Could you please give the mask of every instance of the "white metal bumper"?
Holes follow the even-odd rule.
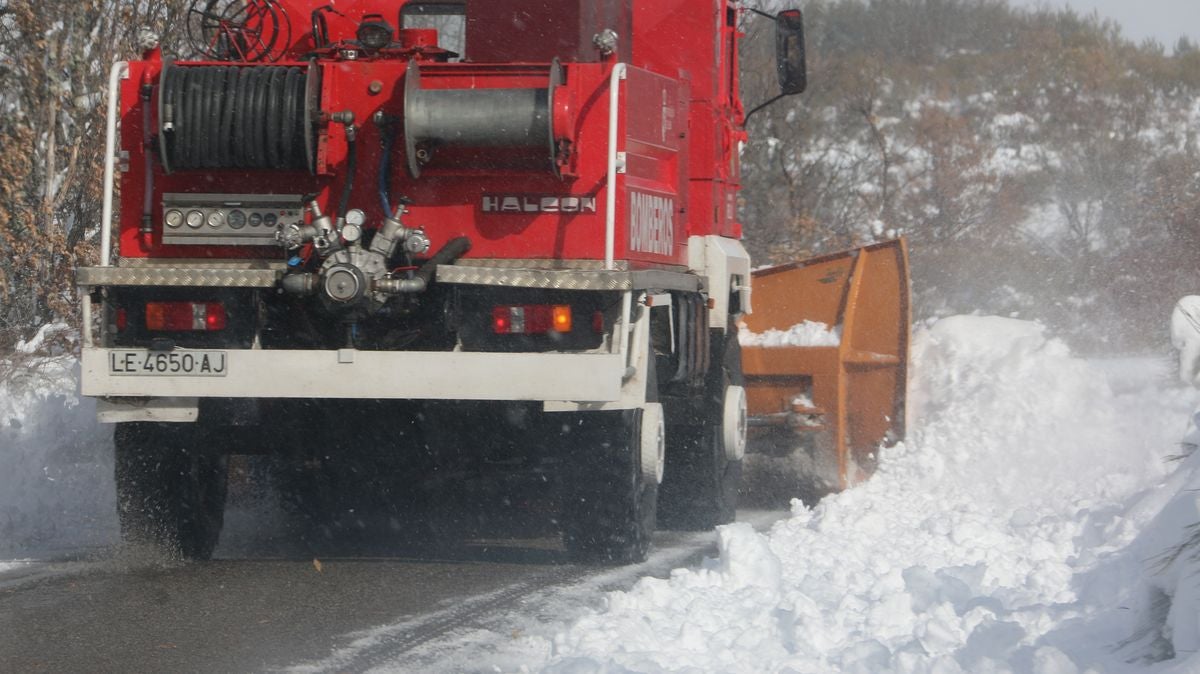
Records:
[[[486,353],[442,352],[389,352],[346,350],[228,350],[228,374],[218,377],[112,375],[109,370],[109,348],[83,348],[81,386],[83,395],[100,397],[235,398],[305,398],[530,401],[582,403],[611,403],[620,400],[626,367],[624,354]]]

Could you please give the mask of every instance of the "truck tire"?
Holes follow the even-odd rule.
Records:
[[[572,561],[587,563],[626,564],[644,561],[656,523],[658,482],[655,475],[644,473],[641,457],[643,410],[635,410],[584,413],[580,418],[581,429],[566,465],[562,503],[563,543]]]
[[[122,538],[128,543],[151,545],[171,556],[192,560],[205,560],[211,557],[222,527],[227,487],[228,461],[226,456],[210,450],[205,445],[202,429],[194,424],[123,423],[117,426],[114,436],[117,501]]]
[[[725,336],[713,338],[713,364],[706,381],[704,399],[697,411],[684,420],[673,420],[667,438],[667,462],[659,508],[659,525],[665,529],[685,531],[702,531],[735,521],[742,470],[742,459],[730,459],[726,446],[723,423],[726,391],[732,386],[742,386],[741,348],[737,340],[737,329],[732,327]]]

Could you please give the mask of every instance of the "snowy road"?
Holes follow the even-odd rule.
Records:
[[[236,518],[214,564],[162,567],[122,558],[56,568],[37,565],[0,570],[0,670],[415,671],[904,673],[1163,674],[1200,670],[1200,453],[1186,454],[1179,441],[1200,394],[1175,383],[1170,357],[1081,360],[1033,323],[964,315],[921,330],[915,341],[909,439],[881,455],[879,471],[870,482],[769,523],[724,528],[716,535],[660,536],[657,554],[645,566],[603,571],[558,564],[558,552],[547,540],[479,543],[435,556],[417,550],[376,559],[311,559],[254,550],[235,534],[256,520]],[[112,540],[111,495],[96,486],[111,469],[93,450],[99,436],[85,406],[33,405],[0,396],[0,411],[21,422],[0,427],[0,446],[18,446],[0,479],[0,560],[21,557],[20,551],[86,549]]]
[[[523,614],[559,619],[586,612],[604,590],[627,589],[642,575],[666,576],[675,567],[694,565],[704,556],[715,554],[715,535],[659,533],[651,560],[622,570],[565,565],[552,540],[502,541],[462,546],[434,557],[411,549],[386,558],[337,558],[320,560],[320,568],[310,559],[286,560],[252,556],[200,564],[163,565],[120,556],[102,561],[20,565],[0,572],[0,671],[254,671],[295,668],[301,671],[362,671],[385,664],[412,671],[446,667],[464,633],[520,634]],[[762,525],[784,513],[751,513],[747,519]],[[476,648],[486,648],[485,641],[473,640]]]

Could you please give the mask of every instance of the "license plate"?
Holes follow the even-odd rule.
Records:
[[[163,352],[140,350],[114,350],[109,352],[109,371],[111,375],[126,376],[166,376],[217,377],[226,376],[228,369],[228,354],[224,351],[208,351],[198,350]]]

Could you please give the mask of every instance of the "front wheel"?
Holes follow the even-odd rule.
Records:
[[[173,556],[201,560],[210,558],[217,543],[222,526],[227,488],[228,458],[208,448],[200,427],[193,424],[125,423],[117,426],[114,436],[118,513],[123,539],[128,543],[152,545]]]
[[[740,348],[736,328],[731,325],[725,336],[712,339],[713,366],[706,380],[703,398],[695,409],[674,420],[669,437],[666,474],[662,486],[660,523],[664,528],[687,531],[702,531],[735,521],[746,440],[747,417]]]
[[[572,560],[588,563],[626,564],[644,561],[656,523],[658,482],[661,473],[664,432],[660,406],[650,402],[645,409],[585,413],[579,417],[580,434],[565,467],[562,513],[563,542]]]

